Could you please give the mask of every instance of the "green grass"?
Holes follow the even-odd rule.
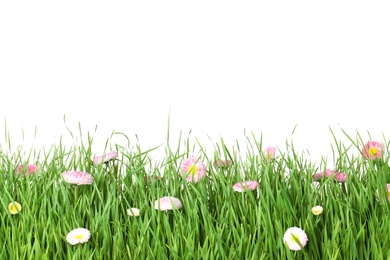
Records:
[[[103,154],[93,150],[93,136],[88,134],[87,140],[80,139],[67,148],[61,141],[47,149],[25,151],[20,146],[16,152],[10,153],[11,141],[6,130],[6,150],[0,150],[0,200],[0,242],[3,246],[0,250],[0,259],[270,259],[390,259],[390,204],[387,199],[386,183],[390,183],[388,141],[376,140],[383,143],[383,159],[373,161],[362,158],[360,152],[365,142],[358,133],[355,139],[346,135],[351,143],[345,144],[336,141],[332,146],[335,170],[346,173],[348,177],[344,184],[328,178],[315,184],[310,177],[315,173],[326,170],[326,158],[316,166],[305,154],[295,150],[293,143],[286,142],[286,153],[277,150],[276,157],[270,160],[264,160],[262,142],[262,137],[246,136],[247,143],[244,152],[239,144],[229,148],[222,139],[215,143],[213,153],[209,155],[198,141],[180,136],[173,146],[168,132],[166,145],[144,150],[138,145],[133,145],[125,133],[113,133],[125,136],[129,143],[110,147],[107,140],[107,150],[116,150],[119,155],[116,160],[96,166],[92,163],[94,156]],[[180,166],[182,161],[192,155],[197,155],[207,167],[207,176],[197,183],[188,183],[180,177]],[[301,251],[292,251],[283,243],[283,236],[286,230],[294,225],[306,231],[309,241]],[[64,182],[60,173],[71,170],[86,171],[94,177],[93,185],[74,186]],[[154,201],[163,196],[174,196],[182,201],[183,207],[177,210],[165,212],[154,209]],[[66,240],[66,236],[73,228],[84,227],[91,231],[91,237],[88,242],[72,246]],[[256,190],[240,193],[232,191],[233,184],[245,180],[256,180],[259,184]],[[27,163],[39,165],[39,172],[30,176],[15,175],[16,166]],[[8,209],[8,203],[16,201],[22,205],[22,211],[12,216]],[[230,167],[216,168],[213,164],[217,159],[230,160],[234,163]],[[142,211],[139,217],[127,216],[127,208],[137,207]],[[321,215],[315,216],[310,209],[318,204],[325,208]],[[164,160],[157,162],[153,161],[153,154],[156,150],[165,154]],[[156,176],[162,179],[145,180],[144,176]]]

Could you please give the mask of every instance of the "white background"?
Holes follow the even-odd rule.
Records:
[[[139,142],[143,150],[166,142],[168,116],[170,116],[172,142],[176,144],[181,129],[185,138],[192,129],[191,138],[197,137],[212,156],[212,145],[222,137],[230,148],[237,140],[245,147],[244,129],[250,137],[252,132],[258,137],[263,134],[263,146],[278,146],[283,152],[286,140],[292,140],[297,148],[310,151],[312,161],[319,161],[321,155],[330,156],[333,139],[329,127],[333,129],[337,138],[348,144],[341,128],[353,137],[359,132],[364,140],[368,140],[368,130],[374,140],[383,141],[382,135],[390,136],[389,100],[390,66],[390,6],[389,1],[197,1],[2,1],[0,6],[0,142],[4,150],[8,146],[5,135],[5,121],[10,135],[12,149],[22,145],[29,149],[37,126],[34,147],[38,149],[58,141],[60,136],[69,137],[66,126],[76,135],[79,122],[83,132],[93,133],[97,124],[94,144],[97,154],[102,152],[105,142],[114,130],[127,134],[132,144]],[[126,142],[125,138],[116,136],[112,143]],[[290,136],[296,124],[295,134]]]

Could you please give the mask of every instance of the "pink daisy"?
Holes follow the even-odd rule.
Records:
[[[327,169],[325,173],[323,172],[319,172],[313,175],[312,178],[313,181],[318,181],[322,179],[324,177],[328,178],[332,178],[332,177],[336,180],[340,182],[346,182],[346,174],[342,172],[337,172],[333,170]]]
[[[94,181],[93,176],[86,172],[71,171],[67,171],[69,172],[63,172],[62,175],[63,178],[67,183],[79,185],[88,185],[93,183]]]
[[[106,163],[118,157],[118,153],[115,151],[111,151],[101,156],[96,156],[93,161],[95,165],[101,164],[102,162]]]
[[[390,203],[390,183],[388,183],[387,186],[387,194],[388,200]]]
[[[321,180],[324,176],[324,172],[317,172],[319,173],[315,173],[312,177],[313,181],[317,181]]]
[[[337,174],[335,174],[335,180],[339,181],[340,182],[346,182],[347,176],[345,173],[341,172],[337,172]]]
[[[180,200],[174,197],[170,196],[165,196],[157,200],[156,200],[154,204],[154,208],[159,210],[162,211],[172,210],[176,209],[180,209],[182,206],[182,204]]]
[[[334,177],[334,179],[340,182],[346,182],[346,174],[342,172],[335,172],[337,171],[327,169],[326,173],[326,177],[328,178],[330,177]]]
[[[186,177],[186,181],[188,182],[192,182],[196,183],[205,176],[206,168],[201,161],[200,161],[195,157],[191,157],[184,160],[181,166],[181,175]]]
[[[271,146],[269,147],[264,150],[264,154],[267,159],[270,159],[275,157],[276,148]]]
[[[257,187],[258,186],[258,182],[257,181],[249,180],[248,181],[240,182],[233,185],[233,190],[237,192],[243,192],[247,190],[255,190]]]
[[[375,141],[370,141],[366,143],[362,150],[362,154],[365,159],[371,159],[369,160],[380,159],[382,156],[382,148],[380,143]]]
[[[24,176],[30,174],[32,175],[33,174],[38,171],[38,166],[30,164],[26,165],[19,165],[16,170],[16,174],[22,174]]]
[[[218,160],[214,162],[214,166],[217,168],[220,168],[230,166],[232,162],[231,160]]]

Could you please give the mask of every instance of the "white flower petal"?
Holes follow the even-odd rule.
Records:
[[[74,245],[80,243],[84,243],[88,241],[90,237],[91,234],[89,230],[84,228],[76,228],[68,233],[66,237],[66,239],[70,244]]]
[[[140,216],[140,209],[136,208],[130,208],[132,209],[127,209],[127,213],[129,216],[133,216],[135,217]]]
[[[301,229],[297,227],[292,227],[288,229],[287,230],[284,235],[283,239],[285,243],[291,250],[296,250],[294,251],[301,250],[307,243],[308,239],[306,233]],[[299,244],[298,242],[299,240]]]

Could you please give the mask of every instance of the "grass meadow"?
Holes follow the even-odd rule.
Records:
[[[13,142],[6,130],[6,141],[2,143],[0,153],[0,242],[3,246],[0,250],[0,259],[256,259],[390,259],[390,199],[386,184],[390,182],[389,159],[389,144],[388,140],[367,140],[358,133],[354,136],[347,135],[349,143],[340,143],[334,135],[333,153],[334,167],[328,170],[326,158],[320,162],[312,163],[308,154],[295,150],[293,142],[286,141],[284,149],[263,147],[261,134],[250,134],[246,136],[246,145],[226,146],[223,139],[214,141],[214,151],[206,151],[197,139],[180,136],[178,140],[170,140],[168,128],[166,144],[158,147],[143,149],[123,133],[113,133],[126,137],[127,143],[111,145],[108,140],[105,151],[94,151],[93,146],[93,136],[89,134],[75,141],[70,145],[60,142],[38,150],[34,148],[18,147],[15,152],[8,152]],[[162,210],[162,205],[157,200],[167,196],[177,198],[181,205],[175,204],[172,210]],[[74,182],[77,178],[89,181],[80,175],[73,175],[66,179],[63,173],[73,171],[86,173],[93,178],[93,182],[79,185]],[[153,154],[157,150],[165,155],[161,161],[154,161]],[[88,233],[79,233],[71,237],[70,231],[81,228]],[[300,232],[288,235],[286,231],[293,227],[300,228]],[[111,150],[118,155],[113,158],[103,157]],[[183,166],[189,158],[196,158],[187,168]],[[253,181],[254,186],[244,186],[246,181]],[[95,160],[97,156],[102,156],[100,162]]]

